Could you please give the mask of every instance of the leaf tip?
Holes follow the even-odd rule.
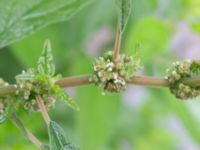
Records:
[[[43,51],[46,51],[50,52],[52,48],[51,47],[51,42],[48,38],[46,41],[45,39]]]

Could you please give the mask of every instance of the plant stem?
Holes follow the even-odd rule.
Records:
[[[39,148],[42,149],[40,148],[44,145],[30,132],[27,128],[26,130],[28,139],[35,145]]]
[[[21,130],[22,130],[23,133],[24,131],[25,136],[37,147],[41,149],[43,145],[29,130],[25,128],[22,129],[23,128],[19,125],[19,121],[16,120],[14,115],[13,114],[10,118],[10,119],[16,127],[20,129]]]
[[[63,78],[57,81],[56,84],[60,86],[61,87],[71,87],[84,85],[88,84],[92,84],[93,83],[89,82],[90,75],[85,75],[81,76],[78,76]]]
[[[37,96],[37,104],[40,109],[44,120],[47,125],[48,126],[50,122],[50,118],[44,104],[42,99],[41,96]]]
[[[168,81],[162,78],[153,77],[147,76],[133,76],[128,83],[129,84],[139,85],[143,86],[152,87],[169,87],[169,85]],[[70,87],[79,86],[92,84],[93,83],[89,81],[90,75],[82,75],[84,76],[79,76],[69,77],[63,78],[59,80],[54,84],[56,84],[61,87],[65,88]],[[10,85],[8,86],[4,86],[0,87],[0,96],[3,96],[14,95],[17,89],[14,85]],[[193,77],[191,78],[187,78],[183,79],[183,83],[195,86],[200,86],[200,77]]]
[[[161,87],[169,87],[169,84],[167,80],[160,78],[156,77],[140,76],[133,76],[128,83],[131,84],[143,86],[154,87],[160,88]]]
[[[118,57],[120,49],[121,43],[121,33],[120,29],[117,29],[117,32],[116,37],[114,51],[113,58],[115,61]]]
[[[6,86],[0,86],[0,96],[14,95],[17,89],[14,85],[10,85]]]

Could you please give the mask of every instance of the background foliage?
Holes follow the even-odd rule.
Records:
[[[200,149],[200,130],[197,124],[200,122],[199,111],[199,98],[195,101],[181,101],[177,100],[171,95],[167,89],[155,89],[130,86],[124,94],[117,94],[102,96],[100,90],[92,86],[85,86],[81,87],[66,89],[74,98],[80,106],[81,112],[75,112],[59,102],[55,108],[50,114],[53,119],[61,124],[64,129],[69,140],[78,145],[84,150],[147,150],[151,149],[158,150],[189,150],[195,150]],[[105,51],[113,48],[117,19],[117,10],[113,0],[105,0],[97,1],[95,0],[87,5],[88,0],[69,0],[49,1],[36,0],[30,1],[0,0],[0,47],[0,76],[11,83],[14,81],[13,77],[23,69],[34,66],[42,50],[43,42],[47,39],[51,40],[57,68],[56,71],[66,76],[88,73],[92,72],[92,64],[93,58],[98,56]],[[200,39],[200,0],[132,0],[133,8],[127,28],[124,32],[122,46],[124,51],[130,54],[134,53],[135,47],[139,44],[139,53],[143,62],[144,68],[140,73],[154,76],[164,76],[165,70],[174,60],[188,58],[192,58],[199,59]],[[26,140],[22,133],[17,129],[9,121],[5,124],[0,126],[0,149],[7,150],[21,150],[25,149],[34,150],[35,148],[30,142]],[[36,113],[32,114],[25,114],[22,110],[19,114],[26,126],[34,132],[42,141],[47,141],[48,134],[45,128],[45,125],[40,114]],[[75,16],[77,10],[83,7]]]

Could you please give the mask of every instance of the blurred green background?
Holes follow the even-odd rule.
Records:
[[[200,130],[199,126],[200,120],[200,99],[192,101],[181,101],[174,98],[167,89],[159,89],[147,88],[136,86],[129,86],[126,92],[121,94],[109,94],[105,96],[101,96],[101,90],[93,86],[84,86],[65,90],[76,100],[82,110],[78,112],[73,111],[61,102],[57,103],[55,109],[50,112],[50,116],[64,128],[69,141],[75,143],[80,146],[82,150],[200,150]],[[52,24],[25,38],[0,49],[0,76],[12,83],[14,82],[14,76],[20,73],[23,69],[34,67],[40,54],[45,40],[50,39],[52,44],[54,56],[58,73],[62,73],[63,76],[70,76],[91,73],[93,60],[104,52],[113,48],[115,37],[117,14],[116,8],[113,0],[96,0],[82,9],[74,16],[69,20],[59,23]],[[162,77],[165,75],[165,70],[173,61],[187,58],[194,59],[200,59],[200,0],[133,0],[133,8],[127,28],[123,36],[122,51],[129,53],[130,55],[134,53],[136,45],[140,45],[139,52],[144,68],[139,74]],[[0,126],[0,150],[34,150],[36,149],[10,121]],[[48,137],[47,130],[40,114],[38,113],[25,113],[19,110],[19,115],[26,126],[28,128],[43,141],[47,143]]]

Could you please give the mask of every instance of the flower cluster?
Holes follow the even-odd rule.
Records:
[[[6,102],[9,101],[9,105],[13,103],[13,105],[18,107],[22,105],[26,110],[31,111],[39,111],[39,107],[37,103],[37,96],[41,96],[46,107],[48,109],[52,108],[54,106],[56,99],[62,100],[66,102],[70,107],[76,110],[80,110],[79,109],[76,103],[72,100],[70,96],[65,93],[64,89],[63,89],[57,85],[56,86],[56,81],[60,79],[61,78],[60,74],[55,76],[55,65],[53,61],[53,56],[51,50],[51,46],[49,41],[45,41],[44,48],[40,57],[39,56],[38,64],[37,68],[31,69],[26,70],[28,71],[22,71],[22,73],[16,76],[16,83],[15,85],[16,91],[15,95],[7,96],[3,98]],[[0,86],[8,86],[8,83],[6,83],[2,80],[0,78]],[[5,106],[4,105],[0,105],[0,113],[1,111],[1,106]]]
[[[49,109],[53,107],[55,103],[55,100],[52,93],[54,88],[56,79],[41,73],[39,73],[35,70],[34,69],[30,69],[26,71],[22,71],[22,74],[16,76],[17,88],[19,89],[16,91],[16,95],[20,96],[23,100],[23,103],[24,107],[26,110],[37,111],[39,110],[39,108],[36,101],[36,96],[38,95],[42,96],[45,105],[47,109]]]
[[[54,105],[57,99],[65,101],[68,105],[74,109],[78,110],[79,109],[75,102],[68,96],[62,88],[54,83],[62,77],[59,75],[52,77],[43,73],[39,73],[37,70],[33,69],[28,69],[30,70],[24,71],[23,70],[21,74],[16,76],[17,89],[16,94],[17,98],[22,100],[22,104],[26,110],[33,111],[39,111],[39,108],[37,104],[37,96],[41,96],[45,105],[48,110],[52,108]]]
[[[130,79],[134,72],[140,69],[140,61],[137,59],[133,59],[133,57],[123,54],[119,55],[118,59],[116,60],[113,59],[113,52],[109,51],[102,56],[104,57],[99,57],[99,58],[95,60],[94,67],[94,72],[91,78],[90,77],[90,81],[94,83],[98,86],[102,88],[106,91],[112,92],[116,92],[116,93],[124,91],[126,87],[126,82]]]
[[[0,97],[0,124],[4,122],[5,121],[7,116],[6,115],[8,106],[7,108],[7,105],[5,99],[5,97]],[[0,86],[8,86],[9,84],[2,79],[0,77]]]
[[[200,96],[200,87],[195,87],[191,85],[189,85],[182,83],[183,79],[186,78],[192,77],[199,74],[200,72],[200,64],[195,61],[191,62],[190,60],[186,60],[182,61],[178,61],[174,63],[173,63],[171,68],[167,70],[167,74],[166,79],[169,81],[170,85],[170,89],[171,93],[175,95],[177,98],[185,100],[187,99],[191,99],[197,97],[199,94]]]

